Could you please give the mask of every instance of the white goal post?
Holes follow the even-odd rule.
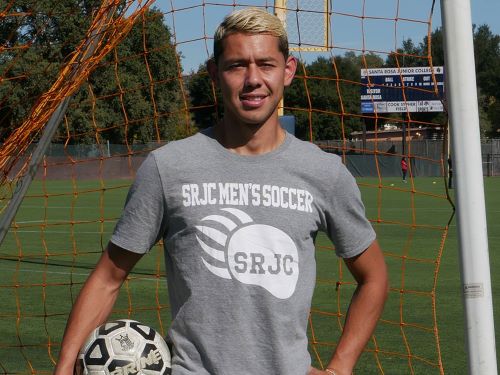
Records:
[[[465,313],[465,332],[468,357],[469,375],[498,375],[497,370],[492,298],[483,179],[474,55],[470,4],[470,0],[441,0],[441,9],[444,38],[447,94],[448,107],[451,131],[452,154],[456,187],[457,229],[460,254],[461,272]]]

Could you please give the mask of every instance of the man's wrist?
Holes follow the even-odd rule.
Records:
[[[333,375],[337,375],[336,371],[335,370],[330,368],[326,368],[325,371],[326,372],[329,374]]]

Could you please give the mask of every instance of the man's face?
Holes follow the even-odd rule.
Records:
[[[296,61],[294,57],[285,58],[278,48],[278,38],[268,34],[250,34],[237,33],[228,35],[223,41],[223,52],[219,58],[217,65],[213,64],[209,65],[210,74],[220,88],[223,96],[225,120],[229,126],[246,125],[262,125],[273,121],[278,122],[277,108],[283,93],[283,89],[291,83],[296,69]]]

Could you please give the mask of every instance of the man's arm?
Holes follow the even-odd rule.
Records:
[[[358,284],[351,301],[342,335],[332,358],[327,368],[335,369],[337,375],[351,374],[358,359],[371,336],[382,312],[387,297],[388,287],[387,269],[383,255],[378,242],[374,241],[363,253],[353,258],[345,259],[345,263]]]
[[[107,248],[103,253],[95,268],[83,286],[69,316],[61,347],[59,358],[54,375],[72,375],[77,355],[79,350],[92,330],[106,321],[112,310],[122,284],[130,271],[142,256],[142,254],[137,254],[120,248],[110,242]]]
[[[356,363],[372,334],[383,309],[387,297],[388,287],[387,270],[383,255],[377,241],[374,241],[364,252],[353,258],[345,259],[345,263],[358,284],[351,301],[347,315],[343,332],[336,349],[327,367],[335,372],[329,372],[311,369],[309,375],[329,374],[344,375],[350,375]]]

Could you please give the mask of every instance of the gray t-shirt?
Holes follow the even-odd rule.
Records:
[[[123,214],[116,226],[111,242],[123,248],[138,253],[145,253],[160,239],[164,240],[167,278],[173,320],[167,337],[173,344],[173,375],[202,374],[225,375],[243,374],[306,375],[311,362],[307,347],[307,321],[316,278],[316,269],[314,241],[318,231],[325,231],[331,239],[339,256],[346,258],[358,255],[374,241],[376,235],[365,216],[360,194],[354,179],[336,155],[325,153],[313,144],[301,141],[289,134],[279,148],[269,153],[257,156],[241,156],[227,150],[211,137],[209,130],[183,140],[170,143],[152,152],[140,168],[129,193]]]

